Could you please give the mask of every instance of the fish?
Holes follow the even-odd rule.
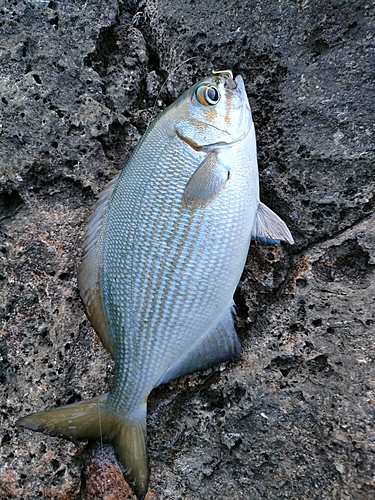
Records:
[[[286,225],[276,214],[260,201],[255,129],[243,79],[240,75],[235,78],[230,70],[219,70],[195,84],[155,118],[134,150],[125,166],[100,197],[86,227],[83,258],[78,271],[78,284],[87,315],[104,346],[114,358],[114,374],[111,388],[107,394],[55,409],[26,416],[18,421],[18,426],[69,439],[101,439],[112,444],[118,459],[125,469],[124,476],[138,499],[143,500],[148,489],[149,477],[146,440],[147,398],[153,389],[172,380],[239,356],[242,348],[234,326],[234,294],[246,262],[251,239],[267,243],[294,242]]]

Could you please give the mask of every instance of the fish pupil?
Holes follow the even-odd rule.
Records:
[[[219,95],[217,89],[214,87],[208,87],[206,91],[206,98],[207,102],[211,104],[215,104],[217,103],[219,99]]]

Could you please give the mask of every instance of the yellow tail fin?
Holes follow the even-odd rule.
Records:
[[[53,410],[34,414],[24,417],[17,421],[18,426],[72,440],[87,439],[95,440],[100,438],[112,444],[119,460],[125,468],[124,477],[132,487],[138,499],[143,500],[147,492],[149,476],[146,443],[146,404],[136,412],[138,416],[137,421],[131,421],[126,418],[123,413],[116,410],[107,402],[107,394],[99,397],[66,406]]]

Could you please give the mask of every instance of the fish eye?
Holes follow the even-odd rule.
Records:
[[[198,86],[195,92],[196,97],[198,102],[206,106],[212,106],[218,103],[220,99],[220,95],[218,89],[213,85],[201,84],[203,85]]]

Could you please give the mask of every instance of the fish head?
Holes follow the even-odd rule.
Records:
[[[210,76],[197,83],[181,96],[176,103],[177,116],[181,117],[175,124],[175,129],[179,137],[183,139],[195,149],[200,150],[212,150],[239,142],[247,136],[253,124],[250,107],[242,77],[238,75],[234,80],[231,70],[216,71]]]

